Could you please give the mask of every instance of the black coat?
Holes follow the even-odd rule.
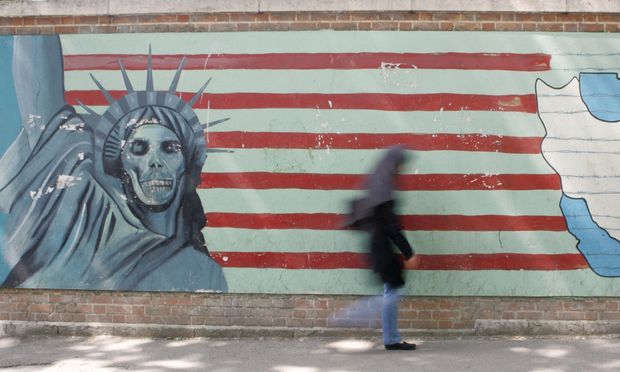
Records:
[[[394,251],[392,247],[392,242],[400,250],[406,259],[411,258],[414,254],[413,249],[402,232],[397,217],[393,212],[394,204],[392,200],[379,205],[374,209],[372,217],[367,221],[367,230],[371,233],[370,250],[373,268],[380,276],[383,282],[389,284],[393,287],[402,287],[405,283],[402,274],[403,264],[399,257]]]

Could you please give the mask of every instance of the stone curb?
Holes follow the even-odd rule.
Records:
[[[5,336],[19,337],[26,336],[89,336],[106,335],[126,337],[165,338],[250,338],[254,339],[265,338],[293,339],[304,338],[379,338],[382,330],[362,328],[303,328],[267,327],[209,326],[131,324],[93,323],[11,321],[0,321],[0,337]],[[404,338],[450,338],[475,337],[552,336],[599,336],[620,334],[620,321],[548,321],[526,320],[477,320],[475,329],[455,330],[419,330],[411,329],[401,331]]]
[[[339,338],[348,337],[361,338],[380,337],[381,333],[380,329],[354,328],[298,328],[276,327],[200,326],[170,325],[120,324],[102,323],[45,322],[14,321],[0,321],[0,337],[45,336],[89,336],[108,335],[126,337],[170,338],[191,338],[195,337],[208,338],[277,338],[292,339],[317,337],[322,338]],[[431,337],[452,338],[475,335],[473,330],[408,330],[400,332],[406,337]]]
[[[470,11],[481,12],[558,12],[562,13],[581,12],[611,13],[620,11],[620,0],[503,0],[461,0],[456,2],[443,0],[317,0],[310,1],[304,0],[172,0],[165,1],[153,0],[128,1],[124,0],[1,0],[0,5],[0,17],[46,16],[63,15],[125,15],[187,13],[247,12],[253,13],[268,12],[301,12],[312,11],[335,12],[366,11],[441,11],[466,12]]]
[[[476,334],[487,336],[510,335],[514,336],[519,335],[537,336],[558,335],[586,336],[620,334],[620,321],[579,321],[537,320],[477,320],[475,324]]]

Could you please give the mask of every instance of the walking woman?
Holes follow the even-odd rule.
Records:
[[[392,245],[396,246],[408,261],[413,259],[414,251],[401,230],[397,217],[394,213],[395,201],[393,193],[395,179],[399,168],[405,161],[404,147],[396,146],[390,148],[377,165],[366,181],[365,186],[367,193],[364,197],[353,202],[350,225],[371,233],[370,246],[371,259],[374,271],[379,274],[384,284],[384,292],[382,306],[382,322],[384,345],[387,350],[414,350],[417,345],[403,342],[397,327],[398,317],[398,304],[399,298],[398,289],[405,284],[402,272],[403,263],[394,251]]]

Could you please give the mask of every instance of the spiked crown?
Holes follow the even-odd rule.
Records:
[[[112,96],[94,76],[89,74],[105,98],[109,105],[107,109],[101,116],[78,100],[78,102],[98,123],[94,126],[96,154],[102,154],[103,168],[106,174],[118,177],[120,168],[120,159],[127,126],[122,124],[125,117],[134,111],[150,107],[161,107],[172,111],[181,116],[192,132],[196,146],[193,156],[201,167],[204,162],[207,151],[204,136],[204,130],[208,127],[224,122],[227,118],[201,124],[193,109],[193,107],[211,81],[211,78],[197,91],[189,101],[185,102],[176,93],[177,88],[185,62],[185,56],[181,60],[174,77],[167,91],[154,91],[151,47],[147,59],[147,66],[146,89],[142,91],[135,91],[122,62],[119,58],[119,65],[127,93],[116,101]]]

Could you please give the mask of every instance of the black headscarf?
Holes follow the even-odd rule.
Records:
[[[364,182],[364,187],[367,193],[362,198],[352,200],[351,211],[347,225],[357,226],[362,221],[372,216],[374,208],[384,203],[394,200],[393,191],[395,187],[395,177],[398,171],[398,167],[405,161],[405,156],[404,147],[400,145],[396,145],[389,148],[383,158],[377,164],[371,173]]]

